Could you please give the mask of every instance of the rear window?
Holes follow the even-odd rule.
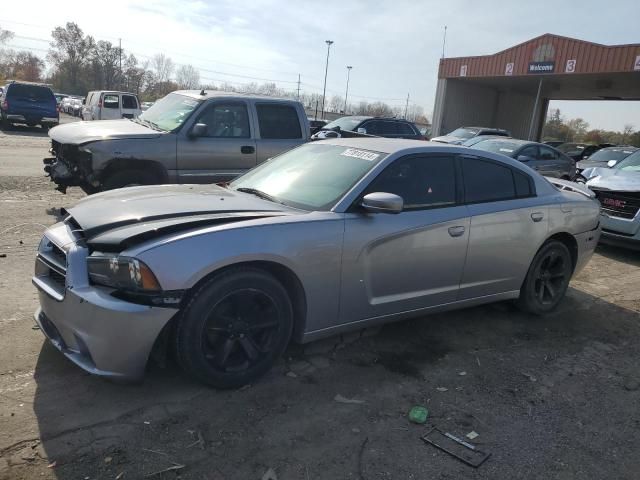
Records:
[[[466,202],[471,203],[490,202],[511,199],[518,197],[516,193],[516,181],[510,168],[492,162],[476,159],[469,159],[465,158],[462,163],[463,171],[465,198]],[[520,191],[524,194],[523,187],[521,184]]]
[[[137,103],[136,98],[130,95],[123,95],[122,98],[122,105],[124,109],[137,109],[138,107]]]
[[[116,109],[119,108],[119,96],[116,94],[105,94],[103,97],[103,107],[106,108],[112,108]]]
[[[266,104],[256,104],[261,139],[297,139],[302,138],[302,132],[298,115],[296,109],[288,105]]]
[[[56,101],[52,91],[47,87],[35,85],[17,84],[13,84],[9,86],[7,97],[12,98],[36,101]]]
[[[416,135],[416,133],[410,125],[406,123],[400,122],[398,122],[398,133],[402,135]]]

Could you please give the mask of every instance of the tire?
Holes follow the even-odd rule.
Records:
[[[293,328],[293,311],[290,299],[283,285],[267,272],[257,268],[237,267],[215,276],[198,288],[191,298],[178,319],[175,336],[176,355],[178,362],[185,372],[201,382],[220,389],[238,388],[254,382],[270,370],[275,360],[283,354],[289,342]]]
[[[582,174],[577,174],[574,180],[577,183],[586,184],[587,180]]]
[[[133,170],[124,170],[113,173],[107,176],[105,180],[102,183],[102,190],[109,190],[131,186],[142,185],[150,185],[160,183],[157,177],[153,172],[131,169]]]
[[[10,129],[12,125],[11,124],[6,117],[2,116],[0,119],[0,128],[3,130],[8,130]]]
[[[536,315],[544,315],[554,310],[563,298],[568,287],[573,271],[573,264],[570,252],[565,244],[556,240],[548,240],[539,250],[534,257],[520,291],[520,296],[516,303],[522,311]]]

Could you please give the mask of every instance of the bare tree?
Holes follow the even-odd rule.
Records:
[[[8,30],[4,30],[0,27],[0,45],[1,45],[9,41],[13,38],[14,34],[14,33]]]
[[[181,89],[196,89],[200,87],[200,75],[199,70],[191,65],[183,65],[177,69],[176,74],[176,82]]]
[[[151,65],[155,75],[155,81],[160,84],[168,82],[170,80],[174,70],[174,66],[173,62],[170,57],[168,57],[163,54],[156,54],[151,61]]]
[[[328,109],[329,111],[338,113],[341,112],[344,107],[344,98],[338,95],[335,95],[331,97],[331,98],[328,105]]]
[[[634,126],[631,124],[625,124],[623,128],[622,137],[622,141],[623,143],[627,143],[629,138],[633,135],[634,131]]]

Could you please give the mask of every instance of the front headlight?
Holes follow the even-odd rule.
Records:
[[[89,276],[92,283],[110,287],[120,290],[135,292],[156,292],[162,290],[157,279],[149,267],[141,261],[133,257],[119,256],[113,256],[91,256],[87,258],[87,264]]]

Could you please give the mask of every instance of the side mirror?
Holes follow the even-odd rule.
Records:
[[[529,156],[525,155],[518,155],[517,160],[517,161],[525,163],[530,161],[533,159]]]
[[[360,127],[357,129],[357,133],[364,134],[368,133],[367,132],[366,128]]]
[[[208,128],[209,127],[205,124],[201,123],[196,123],[192,128],[189,134],[190,138],[194,138],[206,136]]]
[[[374,213],[387,213],[396,214],[402,212],[404,205],[402,197],[394,194],[383,192],[374,192],[364,196],[361,203],[362,207],[369,212]]]
[[[607,162],[607,166],[610,168],[614,167],[618,162],[617,160],[610,160]]]

